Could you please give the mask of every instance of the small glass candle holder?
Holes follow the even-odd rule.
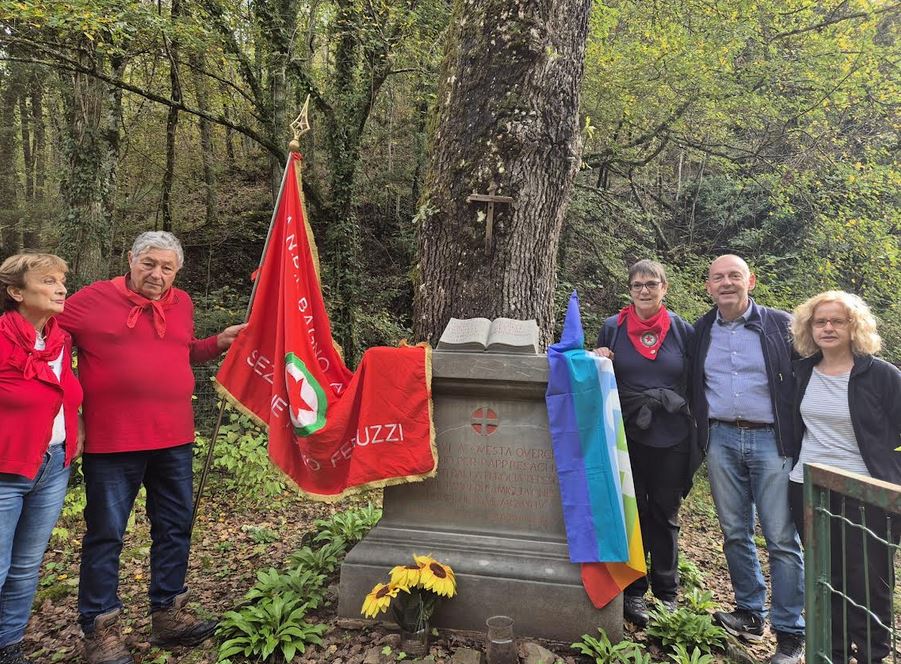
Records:
[[[514,640],[513,626],[514,622],[511,617],[499,615],[488,618],[486,622],[487,628],[487,641],[486,658],[488,664],[517,664],[519,660]]]

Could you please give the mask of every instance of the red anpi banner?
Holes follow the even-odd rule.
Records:
[[[289,158],[265,255],[257,276],[258,281],[247,327],[234,343],[216,377],[218,389],[233,403],[269,429],[269,457],[311,498],[330,501],[367,488],[423,479],[435,475],[437,459],[431,413],[431,391],[430,348],[422,346],[380,347],[367,350],[355,374],[347,368],[333,339],[320,287],[317,251],[303,206],[300,172],[302,157],[293,151]]]

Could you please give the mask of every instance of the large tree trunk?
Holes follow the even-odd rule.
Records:
[[[0,239],[2,239],[2,258],[11,255],[21,250],[21,211],[17,194],[18,182],[16,146],[16,106],[22,90],[22,65],[18,63],[10,63],[6,75],[0,78],[0,159],[3,163],[0,167]]]
[[[553,329],[553,297],[556,279],[557,250],[565,211],[581,155],[578,110],[590,0],[457,0],[438,96],[438,117],[419,215],[419,259],[414,306],[414,336],[435,341],[450,317],[497,316],[537,320],[546,343]],[[494,186],[496,194],[514,197],[513,205],[496,204],[493,231],[486,247],[486,203],[466,203],[470,193],[486,194]]]
[[[121,88],[106,85],[93,77],[76,73],[62,76],[61,87],[65,120],[63,148],[67,169],[60,188],[63,200],[63,217],[60,224],[60,252],[69,260],[75,282],[84,283],[108,277],[111,237],[113,224],[113,205],[117,173],[122,113],[121,106]],[[125,61],[113,61],[114,76],[122,76]]]
[[[173,229],[171,209],[171,194],[174,178],[177,132],[179,113],[178,108],[174,105],[169,108],[167,116],[166,133],[166,164],[162,184],[161,202],[162,222],[162,230],[169,232]],[[170,63],[170,92],[172,100],[178,104],[182,99],[182,88],[180,80],[179,63],[179,44],[175,38],[168,42],[168,52]],[[181,13],[181,0],[172,0],[170,15],[170,19],[174,24],[179,20]]]
[[[25,247],[41,247],[41,235],[44,217],[48,212],[48,206],[45,195],[46,167],[46,136],[43,109],[44,105],[43,94],[45,75],[45,71],[36,67],[32,72],[30,96],[32,147],[30,151],[33,167],[33,195],[29,204],[29,213],[23,233]]]
[[[199,118],[201,159],[205,186],[205,222],[207,226],[214,227],[218,219],[217,180],[214,164],[214,154],[212,124],[204,118]],[[205,59],[202,55],[194,54],[191,60],[195,91],[198,107],[203,111],[209,111],[210,105],[206,79],[198,73],[205,65]]]

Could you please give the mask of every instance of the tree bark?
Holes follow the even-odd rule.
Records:
[[[111,238],[114,221],[113,216],[122,116],[121,101],[122,91],[119,87],[105,84],[95,77],[79,73],[61,75],[61,88],[65,125],[62,141],[67,170],[60,189],[63,201],[63,215],[60,225],[60,252],[69,260],[74,283],[88,283],[108,276]],[[123,58],[112,61],[112,69],[118,76],[123,73],[125,64]]]
[[[537,320],[545,343],[551,339],[554,316],[553,306],[559,238],[581,152],[578,110],[590,0],[457,0],[438,94],[437,129],[432,139],[429,166],[419,212],[418,264],[414,298],[414,331],[416,338],[436,341],[450,317],[507,317]],[[493,234],[486,251],[486,203],[466,203],[469,193],[485,194],[493,185],[496,194],[514,197],[513,205],[495,205]]]
[[[163,178],[161,196],[162,230],[171,232],[173,227],[171,209],[171,194],[174,177],[177,131],[179,116],[179,109],[174,105],[169,108],[167,116],[166,133],[166,165]],[[173,39],[167,45],[170,64],[170,91],[171,99],[177,104],[182,103],[182,90],[178,63],[179,53],[179,46],[177,40]],[[172,0],[170,18],[173,24],[178,22],[181,12],[181,0]]]
[[[212,124],[204,118],[199,118],[199,125],[201,158],[205,190],[205,223],[209,226],[213,226],[217,223],[218,217],[217,180],[214,164],[214,154]],[[198,106],[202,111],[207,112],[209,108],[209,98],[206,80],[198,72],[204,67],[204,59],[202,55],[194,53],[191,57],[195,92]]]
[[[0,159],[3,165],[0,169],[0,236],[3,258],[21,250],[21,210],[17,195],[18,180],[16,149],[16,108],[21,92],[21,76],[23,65],[11,62],[6,75],[0,79]]]
[[[46,135],[43,110],[44,104],[43,97],[45,76],[45,72],[35,67],[31,78],[30,99],[32,145],[31,154],[33,162],[33,195],[30,205],[30,214],[23,232],[24,245],[28,247],[36,247],[41,246],[41,235],[44,217],[48,212],[48,207],[45,195],[46,169]]]

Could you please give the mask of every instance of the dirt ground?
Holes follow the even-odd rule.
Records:
[[[280,567],[287,556],[301,546],[302,537],[313,530],[313,521],[350,506],[381,499],[378,491],[335,506],[305,501],[289,490],[267,505],[256,505],[218,490],[215,479],[204,501],[194,537],[188,582],[196,605],[213,617],[234,607],[255,580],[256,571],[272,566]],[[83,664],[76,608],[79,551],[82,528],[81,520],[73,518],[63,524],[68,530],[67,537],[54,539],[46,557],[39,595],[26,639],[26,649],[37,662]],[[122,557],[120,595],[124,604],[124,632],[139,664],[215,664],[217,644],[212,639],[199,649],[168,652],[149,647],[149,618],[146,612],[149,545],[148,527],[142,511],[138,508],[134,526],[128,534]],[[703,571],[705,584],[722,607],[731,609],[731,592],[716,519],[705,478],[701,477],[682,510],[682,553]],[[329,590],[330,605],[316,614],[331,626],[322,646],[315,646],[295,658],[295,662],[314,663],[359,664],[374,646],[390,645],[396,637],[379,625],[363,624],[348,630],[334,618],[338,586],[334,585]],[[462,635],[440,633],[431,652],[437,662],[447,662],[455,650],[465,647],[481,649],[481,641]],[[565,663],[588,662],[565,644],[543,643]],[[764,642],[748,650],[752,660],[765,661],[775,646],[774,638],[768,633]],[[645,643],[644,634],[627,627],[627,638]]]

